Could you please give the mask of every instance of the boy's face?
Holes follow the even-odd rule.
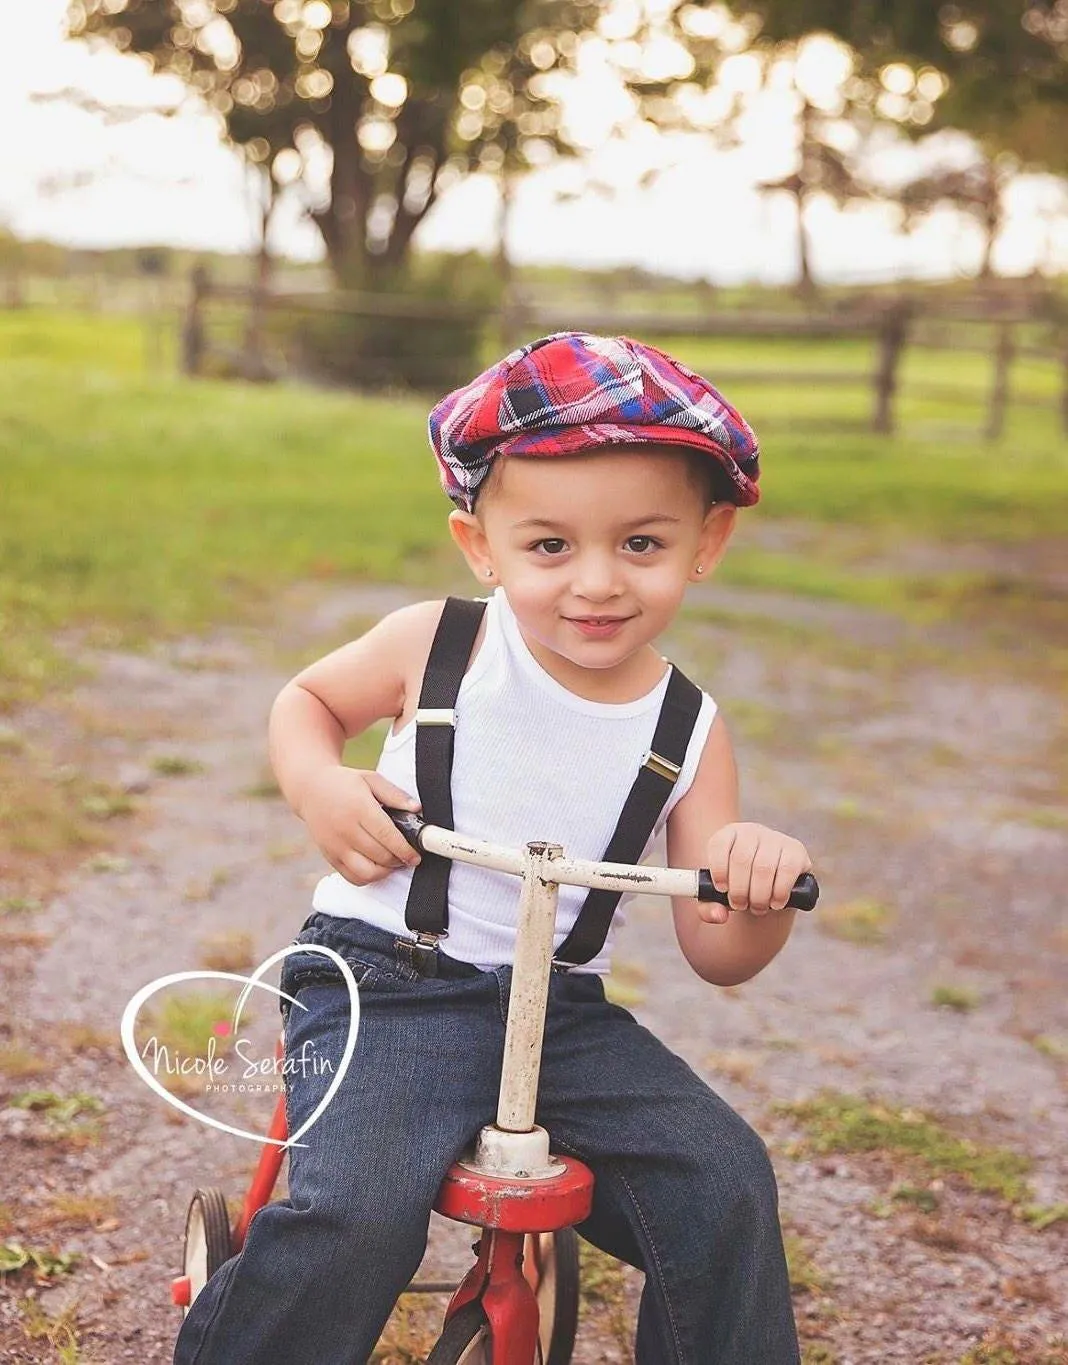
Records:
[[[719,503],[706,513],[682,455],[671,449],[615,449],[568,456],[506,458],[476,516],[454,511],[450,517],[450,529],[481,584],[502,583],[531,652],[556,677],[573,668],[628,671],[625,665],[670,624],[683,599],[687,583],[704,580],[727,544],[736,508]]]

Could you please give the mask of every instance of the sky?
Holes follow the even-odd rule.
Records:
[[[195,113],[110,125],[66,102],[38,98],[74,86],[107,103],[144,104],[172,99],[176,87],[168,78],[152,77],[139,60],[71,42],[63,37],[64,0],[0,0],[0,129],[0,224],[21,235],[79,246],[166,244],[204,249],[247,251],[255,241],[254,215],[243,170],[210,118]],[[793,133],[784,99],[773,94],[755,100],[746,118],[743,142],[734,151],[718,152],[702,137],[637,136],[626,143],[603,138],[616,96],[595,44],[572,90],[567,117],[589,149],[583,159],[531,173],[519,183],[508,238],[512,257],[522,263],[562,262],[591,267],[633,265],[722,285],[743,280],[774,284],[792,281],[798,268],[794,209],[785,195],[758,194],[754,183],[790,172]],[[936,214],[916,233],[902,234],[890,209],[868,205],[841,212],[821,201],[810,209],[815,273],[828,281],[876,281],[903,275],[937,277],[975,269],[981,244],[967,221],[949,211]],[[1062,187],[1048,177],[1022,177],[1010,190],[1008,223],[994,260],[1005,273],[1024,273],[1040,259],[1068,270],[1068,211]],[[420,227],[418,242],[425,249],[494,249],[498,188],[488,176],[473,176],[446,192]],[[321,241],[292,196],[279,211],[273,246],[297,260],[321,258]],[[887,179],[903,178],[921,164],[919,152],[888,139],[875,160]],[[816,73],[834,68],[833,52],[813,51]],[[728,74],[741,89],[752,79],[742,60]],[[661,171],[650,188],[639,184],[645,169]],[[611,194],[589,191],[591,180],[612,186]],[[615,0],[621,10],[634,0]]]

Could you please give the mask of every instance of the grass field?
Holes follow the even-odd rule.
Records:
[[[28,701],[62,699],[75,670],[56,636],[73,629],[90,643],[129,647],[242,619],[269,622],[276,596],[297,581],[363,578],[463,591],[467,576],[446,533],[447,512],[425,436],[426,400],[365,397],[300,388],[174,379],[173,336],[164,347],[133,317],[63,315],[33,309],[0,314],[0,835],[0,882],[42,894],[68,852],[108,846],[108,818],[122,803],[94,777],[89,735],[67,750],[2,719]],[[718,580],[784,593],[879,606],[914,622],[964,615],[999,634],[991,656],[998,667],[1018,667],[1025,653],[1039,669],[1068,672],[1067,612],[1057,588],[990,567],[1000,557],[1044,552],[1063,531],[1068,454],[1052,410],[1013,408],[1004,441],[988,446],[977,438],[986,379],[982,357],[927,353],[908,359],[898,436],[880,439],[866,430],[869,392],[796,381],[790,373],[871,367],[865,342],[801,344],[662,342],[711,376],[751,368],[775,379],[723,386],[761,433],[764,455],[762,504],[746,514]],[[974,386],[974,404],[936,405],[909,392],[919,374],[926,380]],[[1015,376],[1033,392],[1054,395],[1056,376],[1033,364]],[[842,643],[816,631],[795,646],[818,650]]]
[[[0,514],[0,704],[8,707],[49,685],[48,636],[69,625],[89,626],[104,638],[131,642],[261,610],[281,587],[301,578],[354,576],[430,583],[454,557],[444,526],[447,510],[425,442],[426,403],[422,400],[370,398],[297,388],[186,381],[147,373],[141,324],[128,318],[63,316],[30,310],[0,315],[0,428],[5,488]],[[871,360],[863,343],[678,342],[677,352],[714,378],[719,371],[760,368],[776,381],[732,384],[728,392],[763,434],[765,497],[748,519],[800,521],[860,534],[869,541],[1018,542],[1062,532],[1068,456],[1054,412],[1016,407],[1000,444],[988,446],[976,438],[985,383],[983,357],[920,352],[907,363],[899,435],[887,440],[865,431],[869,392],[790,382],[790,370],[867,369]],[[759,547],[743,538],[723,568],[724,579],[905,609],[911,599],[929,604],[939,596],[930,576],[857,574],[855,534],[845,558],[831,541],[819,561],[769,547],[766,532]],[[909,397],[909,379],[922,367],[924,378],[974,386],[974,411]],[[1056,375],[1033,363],[1017,377],[1033,393],[1055,394]]]

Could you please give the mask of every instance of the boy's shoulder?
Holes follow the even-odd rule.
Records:
[[[404,675],[404,703],[398,726],[402,727],[414,715],[430,650],[446,604],[445,597],[410,604],[396,610],[381,620],[378,629],[388,636],[391,647],[396,650],[395,658]],[[472,662],[481,647],[485,632],[485,619],[482,620],[471,655]]]
[[[387,635],[398,643],[409,644],[417,653],[422,652],[422,662],[425,664],[435,634],[441,621],[447,598],[437,598],[411,603],[398,608],[381,618],[376,629],[380,635]]]
[[[428,629],[433,633],[437,626],[445,606],[446,598],[435,599],[413,602],[397,608],[383,616],[379,622],[379,629],[387,628],[397,632],[419,635]]]
[[[379,620],[373,632],[389,649],[395,659],[409,665],[417,662],[424,667],[445,606],[445,598],[409,603],[388,613]]]

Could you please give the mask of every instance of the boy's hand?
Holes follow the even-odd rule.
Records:
[[[747,910],[758,917],[784,908],[798,877],[813,868],[807,850],[799,841],[762,825],[751,823],[732,823],[721,828],[708,842],[708,868],[717,889],[728,893],[731,910]],[[699,907],[699,915],[709,923],[725,923],[730,915],[727,907],[712,903],[701,903]]]
[[[364,885],[381,880],[402,866],[413,866],[420,861],[420,854],[409,845],[383,810],[383,805],[410,810],[419,810],[419,802],[374,771],[356,770],[340,765],[324,769],[304,794],[299,813],[315,842],[331,865],[347,880],[356,885]]]

